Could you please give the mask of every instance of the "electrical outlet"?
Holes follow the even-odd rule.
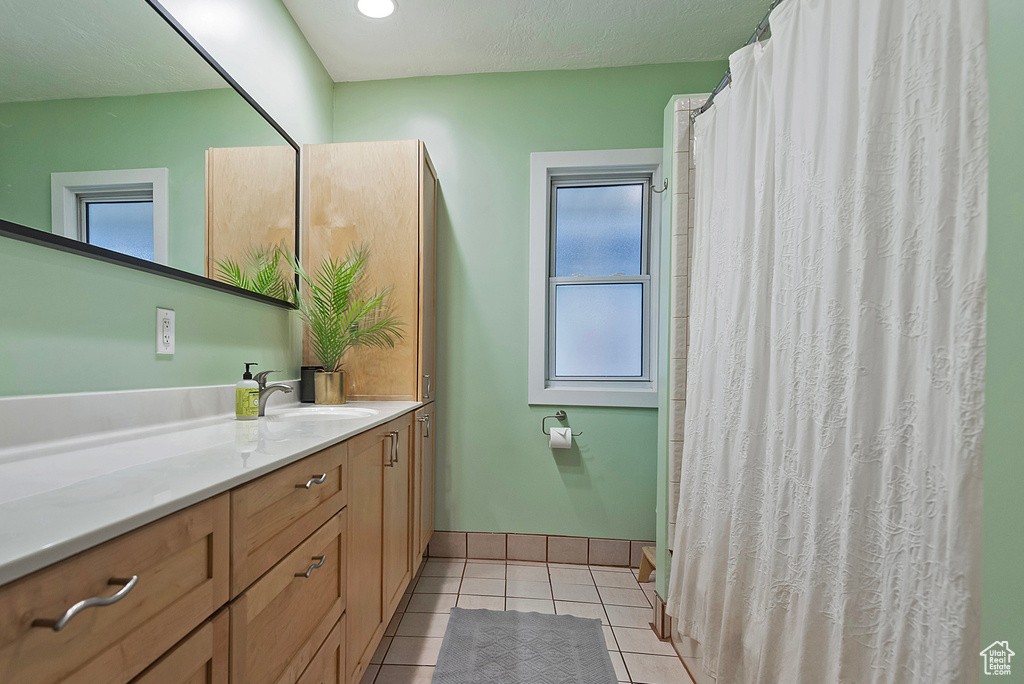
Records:
[[[157,308],[157,354],[170,355],[174,354],[175,348],[175,312],[169,309]]]

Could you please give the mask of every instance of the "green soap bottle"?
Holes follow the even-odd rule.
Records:
[[[245,371],[243,375],[243,379],[236,384],[236,420],[256,420],[258,416],[259,398],[259,385],[252,377],[249,366],[258,365],[257,363],[246,363]]]

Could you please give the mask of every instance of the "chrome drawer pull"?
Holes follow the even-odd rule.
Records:
[[[326,481],[327,474],[326,472],[318,476],[314,476],[303,485],[299,484],[295,485],[296,488],[310,489],[313,484],[322,484]]]
[[[96,597],[83,600],[75,604],[65,612],[59,620],[45,619],[37,619],[32,622],[32,627],[42,627],[51,628],[55,632],[59,632],[67,625],[69,621],[82,611],[89,608],[108,606],[118,602],[130,593],[138,583],[138,576],[134,575],[129,578],[110,578],[107,585],[124,587],[110,597]]]
[[[390,440],[390,443],[388,457],[388,462],[384,464],[384,467],[393,467],[396,461],[395,457],[397,432],[393,431],[389,431],[387,435]]]
[[[305,573],[296,573],[294,577],[300,577],[309,578],[313,570],[319,568],[324,565],[326,559],[326,555],[322,555],[311,558],[319,561],[309,566]]]
[[[400,431],[393,431],[394,438],[392,443],[393,447],[393,463],[399,463],[399,445]]]
[[[430,413],[417,419],[419,422],[424,423],[424,438],[430,438]]]

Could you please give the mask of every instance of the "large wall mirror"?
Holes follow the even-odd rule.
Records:
[[[26,240],[276,303],[282,292],[267,278],[236,288],[265,263],[279,247],[297,252],[297,200],[298,146],[157,3],[140,0],[34,0],[30,2],[0,2],[0,236]]]

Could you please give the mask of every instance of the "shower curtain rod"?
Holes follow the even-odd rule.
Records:
[[[758,41],[767,33],[770,27],[769,20],[772,12],[783,0],[772,0],[768,11],[749,38],[745,45],[749,45]],[[691,113],[691,123],[701,114],[707,111],[711,106],[716,96],[727,86],[731,83],[732,75],[730,68],[703,105],[699,109],[695,110]]]

